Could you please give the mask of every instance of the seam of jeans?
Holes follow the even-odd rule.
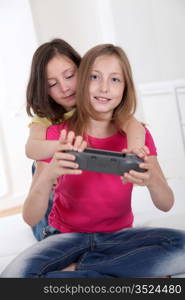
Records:
[[[124,243],[126,246],[129,242],[130,244],[130,239],[126,240],[125,239],[122,239],[118,240],[115,241],[113,240],[102,242],[98,242],[96,239],[95,244],[99,246],[100,245],[112,245],[110,244],[116,245],[122,243]],[[165,238],[168,242],[173,243],[173,240],[167,236],[165,235],[161,235],[155,234],[157,235],[153,235],[152,238],[163,238],[163,239]],[[142,240],[147,238],[151,238],[151,237],[148,233],[146,236],[142,236],[137,238],[137,237],[133,239],[136,241]]]
[[[142,251],[146,248],[148,249],[149,248],[153,248],[151,247],[156,248],[160,247],[161,249],[161,246],[157,245],[153,245],[151,246],[147,246],[137,249],[133,251],[119,256],[113,259],[109,260],[102,260],[101,262],[93,264],[86,264],[80,263],[79,265],[81,269],[81,266],[83,270],[84,267],[96,266],[100,265],[104,265],[106,263],[108,265],[114,262],[114,263],[125,257],[132,256],[138,252],[138,253]]]
[[[98,246],[101,245],[117,244],[124,243],[126,246],[129,242],[130,244],[130,240],[129,238],[126,240],[120,240],[122,239],[115,241],[111,240],[111,241],[104,242],[100,242],[100,243],[96,241],[96,243]],[[160,235],[156,234],[157,235],[152,235],[152,238],[159,238],[166,239],[166,241],[172,243],[170,244],[174,244],[174,238],[172,239],[168,236],[164,235]],[[135,237],[134,240],[137,241],[145,239],[151,238],[150,234],[148,234],[145,236]]]
[[[60,262],[63,259],[65,259],[71,255],[72,255],[76,252],[81,252],[79,251],[87,249],[90,247],[88,246],[89,247],[78,248],[74,248],[76,249],[71,252],[69,252],[65,255],[61,256],[61,257],[49,262],[48,263],[48,264],[42,267],[37,273],[38,276],[43,275],[45,269],[52,265],[58,263],[56,262]]]
[[[124,234],[123,238],[120,238],[115,243],[118,243],[123,241],[124,238],[124,240],[125,244],[127,242],[126,239],[127,239],[129,243],[129,241],[130,239],[139,240],[146,238],[151,238],[151,232],[152,228],[155,232],[158,229],[166,229],[168,228],[163,228],[145,227],[138,228],[140,227],[136,228],[125,228],[119,231],[113,233],[112,237],[109,237],[109,241],[111,238],[114,239],[114,234],[122,232]],[[156,232],[152,237],[166,238],[169,241],[173,242],[173,240],[171,238],[171,237],[170,233],[166,232],[164,233]],[[98,242],[98,237],[97,239],[96,235],[94,239],[97,244],[101,244],[99,243]],[[130,237],[131,236],[127,237],[128,233],[132,233],[132,236]],[[140,235],[138,237],[137,234],[138,230],[140,233]],[[143,232],[144,231],[142,236],[141,234],[142,230]],[[149,230],[149,232],[146,232],[146,230]],[[110,242],[104,242],[108,244]],[[112,242],[114,243],[114,241]]]

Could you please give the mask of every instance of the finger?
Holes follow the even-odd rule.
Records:
[[[124,184],[128,183],[127,179],[123,176],[120,176],[122,183]]]
[[[143,147],[145,153],[148,155],[150,154],[150,152],[149,148],[145,145]]]
[[[133,151],[135,154],[142,158],[149,154],[149,150],[147,146],[142,146],[142,147],[137,149],[137,148]]]
[[[143,182],[143,179],[139,178],[137,178],[128,173],[125,173],[124,176],[126,181],[129,182],[137,184],[141,184],[139,185],[143,184],[144,180]]]
[[[132,170],[130,171],[128,171],[130,172],[126,174],[132,175],[130,176],[137,178],[135,179],[148,180],[150,175],[149,172],[142,173]]]
[[[62,175],[78,175],[82,174],[82,170],[78,169],[62,168],[58,168],[57,173],[57,177],[61,176]]]
[[[151,165],[147,163],[140,163],[139,166],[140,168],[148,170],[151,170]]]
[[[73,147],[74,145],[74,150],[76,150],[77,151],[83,141],[83,137],[81,136],[77,136],[76,138]]]
[[[63,168],[78,169],[79,167],[79,165],[77,163],[65,160],[59,160],[58,162],[59,166]]]
[[[59,141],[59,142],[63,144],[64,143],[66,142],[67,132],[64,128],[63,130],[61,130]]]
[[[143,148],[142,147],[140,148],[127,149],[127,153],[132,153],[136,155],[141,158],[143,158],[147,155],[146,154]]]
[[[76,134],[72,131],[69,131],[67,135],[67,143],[71,144],[72,146],[74,141],[75,135]]]
[[[71,144],[67,143],[65,144],[59,144],[57,148],[57,152],[55,153],[62,152],[69,150],[73,150],[73,146]]]
[[[85,148],[87,148],[87,142],[83,140],[83,141],[79,147],[78,150],[80,152],[84,151]]]
[[[70,175],[78,175],[82,174],[82,170],[78,169],[77,170],[73,169],[66,169],[65,172],[65,174]]]
[[[69,160],[73,161],[77,158],[73,155],[68,153],[62,152],[56,152],[54,156],[55,159],[58,160],[63,160],[61,159],[65,160]]]
[[[149,162],[149,158],[146,154],[144,157],[145,158],[143,158],[146,163]]]
[[[132,152],[138,156],[138,157],[143,158],[144,158],[144,157],[146,154],[143,148],[139,149],[136,149],[132,151]]]

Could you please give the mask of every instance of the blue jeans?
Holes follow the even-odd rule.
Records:
[[[171,275],[185,274],[185,231],[163,228],[130,228],[112,233],[62,233],[50,236],[29,248],[23,252],[8,265],[1,275],[4,278],[50,278],[89,277],[94,278],[125,277],[135,278],[142,277],[161,277]],[[72,263],[76,263],[76,271],[62,271],[62,269]]]
[[[53,228],[50,228],[50,226],[48,226],[48,217],[52,208],[53,202],[53,191],[52,191],[49,198],[48,207],[46,212],[44,216],[39,222],[39,223],[32,227],[31,228],[34,235],[37,240],[40,241],[44,238],[51,234],[54,234],[58,232]],[[32,176],[34,173],[36,168],[34,162],[32,165]]]
[[[58,232],[57,230],[48,225],[48,217],[50,212],[52,208],[53,202],[52,197],[53,197],[51,193],[48,205],[48,208],[45,215],[44,216],[40,221],[39,223],[32,227],[31,228],[34,235],[37,240],[40,241],[51,234],[54,234]]]

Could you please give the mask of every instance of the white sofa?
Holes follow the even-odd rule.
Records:
[[[0,253],[0,273],[10,261],[22,251],[33,244],[37,242],[33,235],[31,230],[29,226],[23,221],[21,214],[16,214],[16,215],[5,217],[1,217],[0,220],[0,238],[1,242]]]
[[[150,197],[146,189],[142,187],[135,187],[133,193],[133,209],[135,216],[135,226],[146,226],[169,227],[174,228],[181,229],[185,230],[185,201],[184,197],[185,193],[185,185],[180,180],[176,181],[174,180],[169,183],[173,189],[175,195],[176,201],[174,206],[171,211],[166,213],[160,211],[154,207],[150,199]],[[11,260],[23,250],[37,242],[34,237],[30,228],[23,220],[21,214],[16,214],[16,215],[5,217],[0,218],[0,239],[1,243],[0,252],[0,273]]]

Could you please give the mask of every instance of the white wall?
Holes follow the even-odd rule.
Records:
[[[99,25],[99,17],[97,13],[97,3],[99,0],[90,1],[86,0],[30,0],[33,16],[34,22],[38,38],[40,44],[56,37],[59,37],[64,39],[70,43],[82,54],[89,48],[94,45],[101,42],[101,28]]]
[[[25,93],[32,55],[37,45],[36,38],[32,22],[32,18],[29,1],[21,0],[0,0],[0,18],[1,22],[0,31],[1,40],[0,55],[0,162],[1,166],[0,171],[0,209],[18,205],[23,200],[30,184],[31,176],[31,162],[25,157],[24,148],[25,142],[28,135],[28,119],[25,110]]]
[[[157,82],[156,90],[160,84],[165,85],[166,80],[171,81],[185,78],[185,39],[183,38],[185,25],[185,0],[179,0],[80,0],[0,0],[0,18],[1,22],[0,31],[1,35],[0,62],[0,117],[0,127],[1,141],[0,150],[3,155],[0,162],[2,166],[0,174],[5,180],[0,192],[0,208],[5,205],[12,206],[28,188],[31,179],[30,168],[31,161],[24,156],[24,144],[29,131],[26,126],[27,120],[24,108],[25,98],[25,91],[32,55],[38,45],[58,36],[70,42],[82,55],[88,49],[98,43],[112,42],[121,46],[125,49],[131,62],[140,102],[138,113],[138,117],[150,123],[150,127],[156,139],[162,163],[168,176],[173,172],[172,158],[177,157],[176,177],[180,178],[184,171],[184,160],[182,164],[184,153],[184,146],[182,140],[180,118],[184,120],[184,111],[180,117],[174,95],[164,95],[156,98],[141,92]],[[169,130],[172,130],[173,140],[168,131],[168,144],[164,144],[165,129],[172,118]],[[177,138],[178,151],[175,150],[174,136]],[[184,104],[184,96],[180,96],[181,108]],[[163,159],[166,149],[168,149],[167,160]],[[25,174],[18,178],[18,174]],[[161,112],[161,117],[156,116]]]
[[[179,0],[97,0],[92,1],[80,0],[30,0],[36,30],[39,42],[42,43],[57,36],[65,39],[69,42],[82,54],[89,48],[96,44],[110,42],[117,44],[124,48],[131,62],[134,78],[137,85],[151,82],[181,79],[185,77],[185,61],[184,57],[185,49],[185,39],[183,38],[185,25],[185,0]],[[139,101],[136,115],[139,119],[143,120],[143,109],[141,101]]]
[[[174,178],[179,179],[185,179],[185,174],[184,170],[185,162],[185,141],[184,136],[185,132],[183,128],[183,121],[180,120],[180,112],[185,117],[185,108],[180,100],[185,100],[185,80],[177,81],[170,81],[141,85],[139,86],[144,112],[144,119],[147,126],[152,132],[153,137],[156,142],[158,153],[158,158],[165,174],[168,179]]]
[[[117,39],[118,43],[127,50],[133,66],[135,78],[139,83],[143,82],[160,81],[175,79],[185,77],[185,58],[184,60],[185,46],[184,32],[185,24],[185,0],[125,0],[112,0],[111,3],[112,12],[114,17]]]
[[[104,42],[114,42],[122,46],[126,51],[131,60],[136,81],[140,83],[169,80],[185,77],[185,58],[184,60],[185,46],[184,32],[185,24],[185,0],[96,0],[92,1],[88,0],[30,0],[35,25],[38,37],[39,43],[46,41],[54,37],[58,36],[67,40],[83,54],[88,48],[96,44]]]

